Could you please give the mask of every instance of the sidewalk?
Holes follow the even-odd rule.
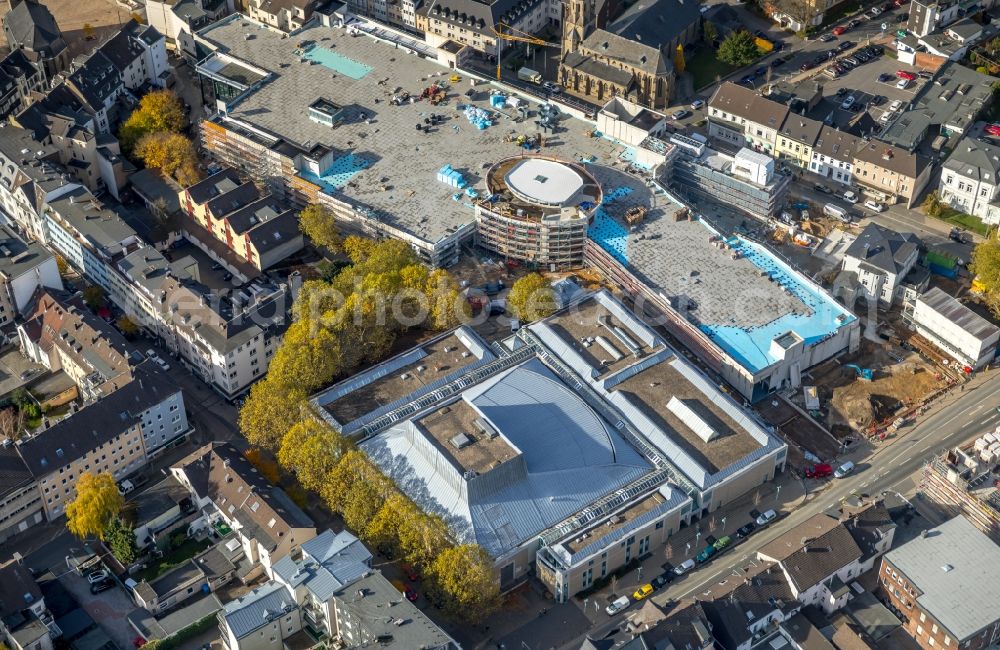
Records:
[[[586,609],[584,613],[594,624],[606,622],[607,617],[603,610],[616,597],[626,595],[630,597],[639,586],[648,582],[664,571],[664,566],[668,563],[674,567],[687,559],[694,558],[700,550],[706,546],[704,539],[710,535],[720,538],[726,535],[733,536],[738,529],[750,521],[749,512],[754,509],[762,512],[774,508],[783,517],[804,503],[809,493],[805,482],[795,478],[787,471],[775,480],[765,484],[674,534],[665,546],[655,550],[643,560],[641,566],[600,590],[589,595],[586,599]],[[734,555],[739,555],[742,543],[734,539],[734,544],[720,555],[723,563],[731,561]],[[570,600],[583,610],[584,602],[575,598]],[[718,562],[714,559],[702,567],[710,569]]]

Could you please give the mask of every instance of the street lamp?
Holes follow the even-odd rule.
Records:
[[[723,531],[725,530],[726,522],[726,517],[722,517],[721,520],[722,527]]]
[[[691,545],[689,541],[688,543],[685,544],[686,548],[685,552],[685,556],[686,558],[689,554],[691,549]]]
[[[781,485],[777,485],[776,488],[776,503],[780,494],[781,486]]]
[[[642,582],[641,577],[642,572],[642,568],[640,565],[637,569],[637,578],[639,583],[641,583]]]

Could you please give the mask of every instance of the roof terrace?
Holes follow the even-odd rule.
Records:
[[[439,450],[465,472],[484,473],[497,464],[505,462],[520,453],[513,447],[463,399],[458,399],[429,413],[416,421],[436,442]]]

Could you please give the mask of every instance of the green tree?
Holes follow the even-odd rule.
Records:
[[[974,275],[976,279],[983,287],[983,299],[994,315],[1000,317],[1000,243],[995,232],[989,238],[977,245],[973,251],[969,269]]]
[[[682,44],[678,44],[674,57],[674,63],[675,73],[678,75],[682,74],[686,68],[685,56],[684,49]]]
[[[113,517],[105,530],[103,538],[111,551],[123,566],[127,567],[137,560],[138,553],[135,541],[134,529],[126,523],[120,516]]]
[[[282,467],[295,473],[302,486],[309,490],[318,492],[342,455],[352,447],[350,441],[337,433],[325,423],[313,417],[309,417],[293,425],[283,437],[278,454],[278,460]]]
[[[533,321],[546,317],[556,310],[555,295],[550,283],[541,275],[537,273],[530,273],[517,280],[512,287],[507,297],[507,306],[516,317],[526,322]]]
[[[711,46],[718,37],[718,31],[714,23],[705,20],[703,27],[703,41]]]
[[[187,126],[187,118],[182,103],[171,90],[157,90],[146,94],[141,99],[139,105],[132,113],[119,130],[119,141],[123,149],[127,154],[131,153],[141,138],[148,134],[160,132],[179,133]]]
[[[443,597],[445,608],[469,622],[481,621],[498,610],[501,604],[498,581],[494,573],[492,558],[480,546],[468,544],[444,549],[434,560],[431,570],[435,584]]]
[[[66,506],[67,529],[81,540],[89,535],[97,535],[103,539],[110,523],[121,511],[124,501],[111,474],[105,472],[97,474],[86,472],[76,481],[76,498]]]
[[[922,205],[922,207],[927,215],[934,217],[940,217],[944,207],[940,199],[938,191],[934,190],[928,194]]]
[[[717,54],[718,60],[736,67],[740,67],[748,65],[759,58],[760,52],[754,40],[754,35],[744,29],[728,35],[720,45]]]
[[[104,290],[100,286],[94,285],[89,285],[83,289],[83,299],[85,303],[92,311],[96,311],[106,306],[107,302]]]
[[[341,245],[341,239],[334,215],[329,209],[321,205],[311,204],[300,212],[300,230],[317,246],[325,248],[331,252],[339,252]]]

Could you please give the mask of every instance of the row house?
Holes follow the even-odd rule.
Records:
[[[758,94],[753,90],[737,84],[727,82],[721,85],[709,101],[709,136],[717,139],[733,147],[749,147],[759,152],[774,155],[779,130],[789,113],[788,107]]]

